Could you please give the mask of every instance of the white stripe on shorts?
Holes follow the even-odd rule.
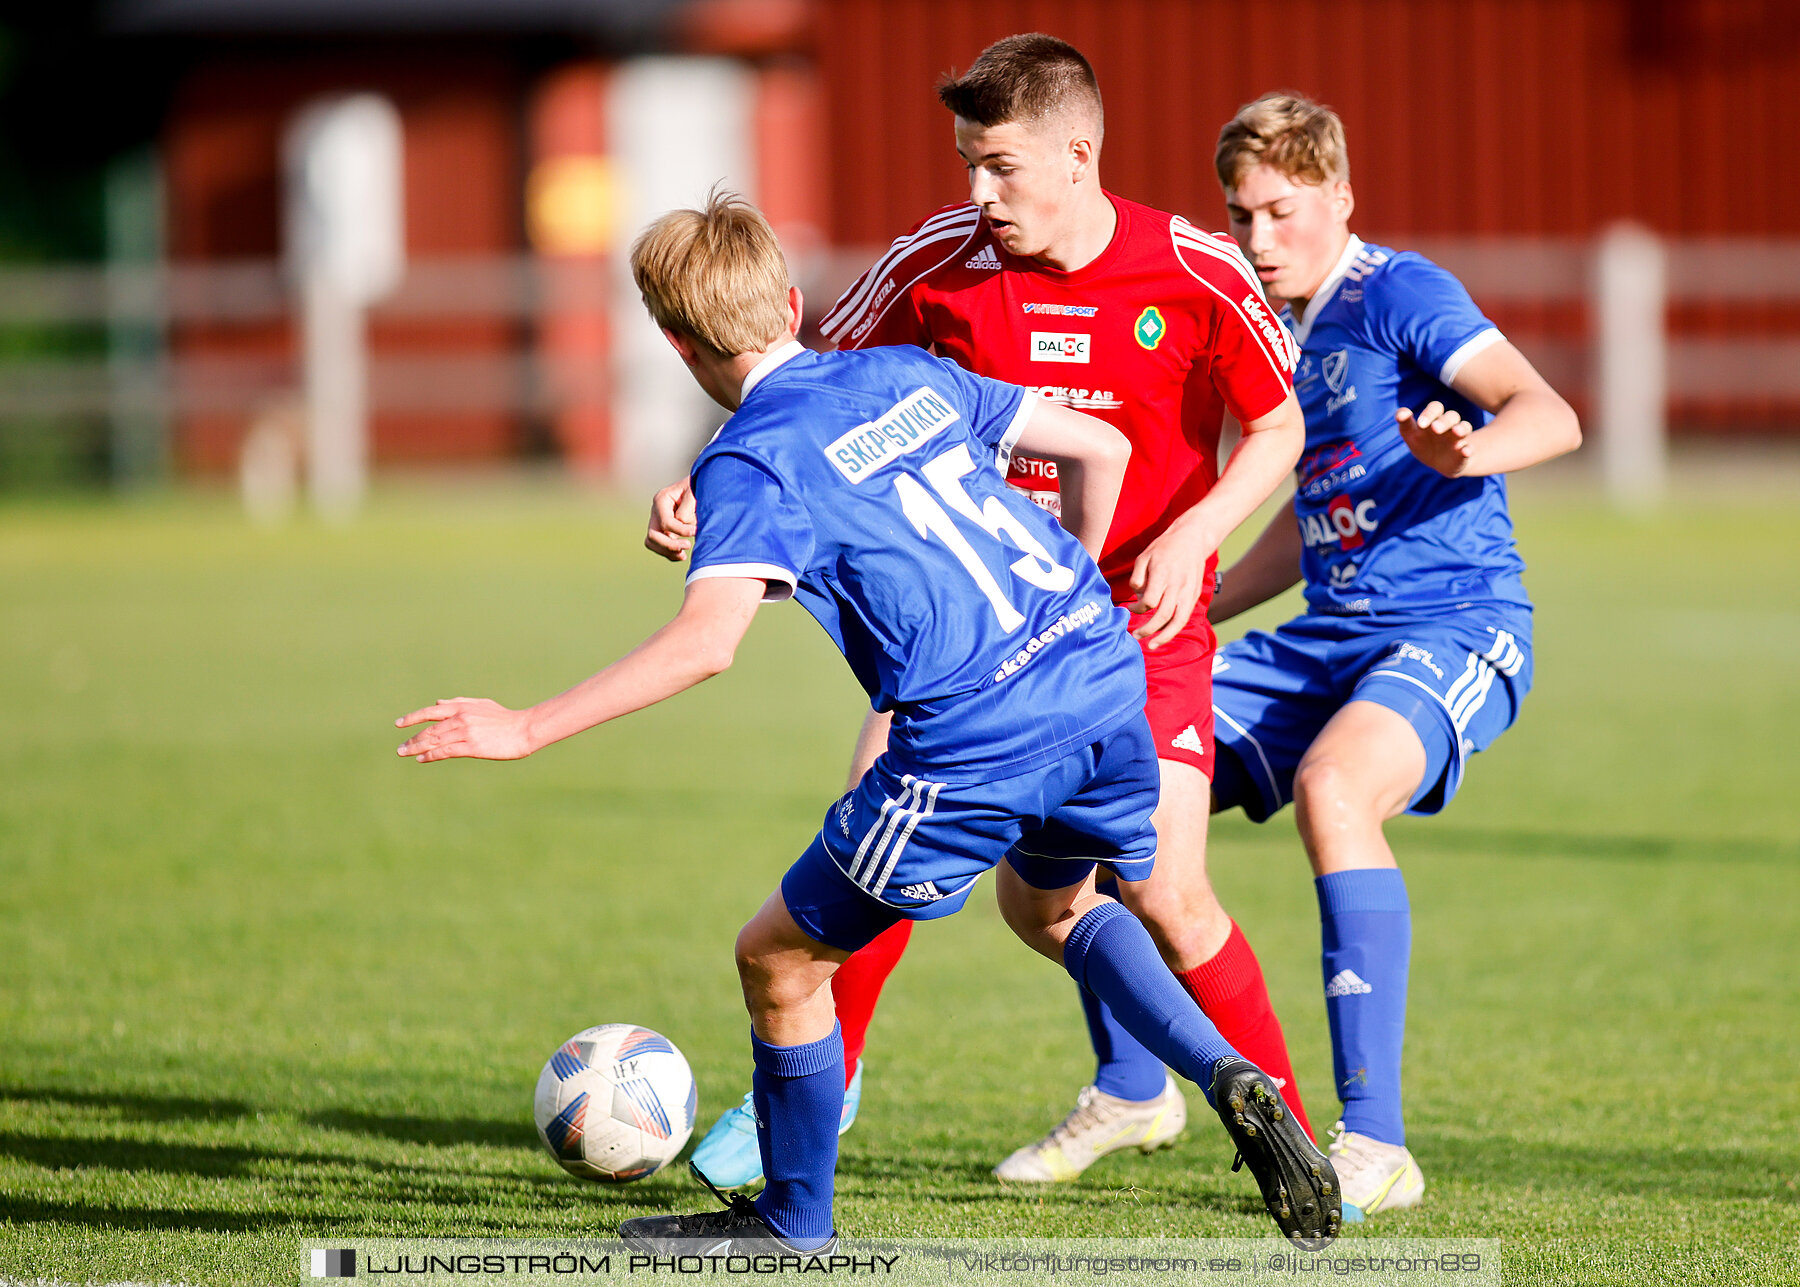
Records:
[[[1451,713],[1455,727],[1459,735],[1463,732],[1472,716],[1483,704],[1492,687],[1497,670],[1484,659],[1477,658],[1471,653],[1471,660],[1478,668],[1479,678],[1466,691],[1460,700],[1452,706]]]
[[[930,817],[934,811],[936,800],[943,784],[919,782],[920,786],[930,787],[925,796],[923,809],[910,811],[910,815],[900,831],[878,878],[873,885],[866,886],[872,895],[881,897],[917,823]]]
[[[899,802],[909,800],[914,794],[915,780],[910,775],[903,779],[904,790],[898,801],[892,798],[885,799],[877,818],[866,834],[853,859],[848,873],[853,881],[862,884],[859,874],[867,858],[871,867],[879,863],[881,855],[897,821],[896,809],[903,810],[907,807]],[[875,845],[878,835],[883,835],[879,845]]]

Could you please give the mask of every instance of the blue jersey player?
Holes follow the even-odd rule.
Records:
[[[655,1254],[829,1254],[837,1239],[831,1206],[845,1062],[828,983],[846,957],[898,922],[954,913],[984,870],[996,869],[1001,909],[1021,940],[1065,967],[1163,1061],[1202,1088],[1255,1177],[1278,1228],[1303,1247],[1329,1243],[1341,1217],[1332,1167],[1284,1108],[1273,1080],[1232,1050],[1168,971],[1135,909],[1155,856],[1156,752],[1146,720],[1142,657],[1091,556],[1107,532],[1130,447],[1111,427],[908,346],[816,355],[794,341],[802,307],[771,229],[753,207],[719,194],[705,208],[664,215],[633,246],[632,269],[648,308],[701,387],[734,414],[693,466],[698,529],[680,613],[631,654],[565,693],[521,712],[471,698],[440,702],[400,718],[401,727],[430,723],[398,749],[425,762],[457,756],[509,759],[675,694],[727,667],[760,602],[796,597],[829,633],[877,708],[894,714],[887,753],[827,812],[821,830],[737,939],[737,964],[752,1023],[753,1095],[766,1186],[755,1200],[734,1194],[723,1211],[628,1220],[619,1232],[630,1247]],[[1006,484],[1000,465],[1014,445],[1060,464],[1066,530]],[[1122,903],[1095,892],[1096,864],[1118,877]]]
[[[1417,255],[1362,243],[1347,227],[1353,205],[1342,125],[1329,109],[1295,96],[1268,95],[1247,106],[1222,130],[1216,160],[1233,232],[1302,347],[1296,382],[1308,430],[1294,498],[1225,577],[1210,616],[1220,622],[1305,580],[1306,611],[1273,633],[1255,632],[1223,649],[1215,662],[1213,694],[1218,748],[1213,808],[1239,807],[1260,821],[1290,802],[1315,874],[1321,917],[1326,1004],[1343,1119],[1330,1151],[1341,1177],[1346,1220],[1420,1202],[1425,1181],[1406,1145],[1399,1085],[1411,932],[1406,886],[1382,831],[1388,817],[1440,811],[1461,785],[1469,755],[1484,749],[1512,723],[1532,682],[1532,612],[1512,534],[1503,475],[1573,449],[1581,438],[1575,415],[1444,270]]]

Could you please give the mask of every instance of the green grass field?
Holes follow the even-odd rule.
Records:
[[[528,1114],[536,1071],[558,1041],[595,1021],[635,1020],[671,1035],[697,1069],[704,1122],[742,1092],[749,1062],[729,943],[836,794],[861,707],[847,672],[799,608],[767,609],[729,674],[662,707],[517,764],[400,762],[394,715],[452,692],[526,703],[578,679],[661,623],[679,597],[679,576],[638,549],[639,513],[540,488],[392,488],[358,527],[254,532],[221,497],[131,505],[9,503],[0,519],[0,1279],[220,1283],[293,1282],[303,1241],[344,1237],[599,1235],[624,1218],[708,1201],[679,1170],[615,1190],[568,1180],[538,1148]],[[1424,1207],[1348,1233],[1500,1237],[1512,1283],[1800,1282],[1800,753],[1800,551],[1793,493],[1690,499],[1656,520],[1619,521],[1577,490],[1521,488],[1520,527],[1539,604],[1538,685],[1519,726],[1473,766],[1467,788],[1446,815],[1394,825],[1417,918],[1408,1069],[1411,1142],[1432,1184]],[[868,1096],[840,1161],[840,1226],[856,1235],[1265,1236],[1270,1226],[1196,1094],[1195,1130],[1170,1154],[1108,1158],[1078,1184],[1039,1194],[1000,1191],[987,1168],[1062,1114],[1091,1067],[1067,978],[1011,941],[985,895],[966,914],[922,928],[871,1034]],[[1287,814],[1262,827],[1221,818],[1212,849],[1216,882],[1261,954],[1315,1120],[1329,1121],[1330,1080],[1311,885]]]

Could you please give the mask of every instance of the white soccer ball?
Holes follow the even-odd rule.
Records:
[[[687,1061],[669,1040],[654,1031],[631,1024],[606,1024],[585,1029],[560,1046],[542,1069],[535,1092],[534,1117],[540,1138],[565,1170],[580,1178],[613,1184],[647,1178],[677,1156],[691,1135],[697,1107],[697,1089]]]

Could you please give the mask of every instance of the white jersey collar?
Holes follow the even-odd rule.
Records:
[[[768,352],[745,376],[740,391],[740,406],[754,387],[780,366],[806,352],[806,348],[797,340],[790,338],[787,342]]]
[[[1304,345],[1314,322],[1334,294],[1351,264],[1364,246],[1363,240],[1352,233],[1339,259],[1308,302],[1304,315],[1291,328],[1298,343]]]

